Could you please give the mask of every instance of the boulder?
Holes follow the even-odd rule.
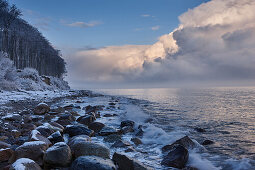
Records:
[[[206,130],[202,128],[198,127],[195,127],[197,128],[193,128],[198,132],[202,133],[206,132]]]
[[[100,157],[105,158],[110,158],[110,151],[106,146],[99,144],[94,143],[87,141],[81,140],[77,138],[75,139],[73,139],[72,142],[70,142],[68,143],[71,149],[73,156],[76,158],[80,156],[91,156],[91,155]]]
[[[100,136],[106,136],[114,134],[118,134],[118,131],[115,129],[111,127],[105,126],[104,126],[99,133]]]
[[[126,126],[129,126],[133,127],[135,123],[136,122],[129,120],[125,120],[127,121],[122,121],[120,127],[122,128]]]
[[[121,140],[119,140],[115,142],[111,147],[116,148],[127,147],[132,145],[129,143],[129,142]]]
[[[53,133],[54,133],[54,130],[46,126],[42,125],[43,126],[39,126],[35,129],[40,132],[40,134],[44,136],[44,137],[48,137],[49,136]]]
[[[136,136],[142,137],[144,133],[145,132],[141,129],[143,128],[139,128],[135,135]]]
[[[114,164],[110,159],[106,159],[94,156],[82,156],[78,158],[72,163],[70,170],[115,170],[117,169]]]
[[[42,161],[43,155],[47,147],[46,143],[41,141],[34,141],[32,142],[26,142],[22,145],[16,148],[15,153],[15,160],[21,158],[27,158],[31,159],[35,161],[41,165],[42,165]]]
[[[89,123],[91,124],[87,127],[92,130],[96,133],[100,132],[105,125],[103,123],[97,122],[92,122],[94,123]]]
[[[172,150],[174,147],[174,146],[178,144],[183,146],[184,147],[188,149],[192,149],[197,145],[187,136],[184,137],[176,141],[172,144],[166,145],[163,147],[162,146],[162,151],[164,152]]]
[[[50,107],[45,103],[41,103],[37,105],[34,110],[34,114],[39,115],[44,115],[44,114],[49,112],[50,111]]]
[[[133,138],[131,138],[131,140],[135,145],[139,145],[143,143],[142,142],[139,138],[135,137]]]
[[[94,135],[94,131],[87,128],[86,126],[82,125],[69,125],[64,129],[64,133],[68,134],[71,137],[79,135],[85,135],[90,136],[90,137]]]
[[[169,152],[164,158],[161,163],[161,165],[163,165],[169,167],[180,168],[178,169],[184,168],[188,160],[189,154],[187,149],[183,146],[179,144],[178,144],[174,146],[174,149]]]
[[[14,121],[18,122],[22,120],[22,116],[18,114],[10,114],[1,118],[4,120],[13,121]]]
[[[0,149],[0,162],[8,161],[11,157],[13,153],[13,150],[9,148],[5,148],[7,149]]]
[[[122,128],[121,128],[120,132],[121,134],[125,134],[130,132],[134,132],[134,130],[132,126],[126,126]]]
[[[191,166],[187,166],[187,167],[181,169],[184,170],[198,170],[198,168],[192,167]]]
[[[214,144],[214,142],[210,140],[204,140],[202,143],[202,145],[209,145]]]
[[[72,122],[76,120],[74,116],[70,113],[63,113],[65,114],[61,114],[58,119],[59,120],[70,120],[68,121]]]
[[[95,117],[94,115],[88,115],[86,116],[82,116],[77,119],[77,123],[78,122],[87,126],[88,126],[97,119]]]
[[[46,143],[48,147],[49,146],[53,144],[49,141],[50,140],[45,137],[41,135],[41,133],[37,130],[32,130],[31,133],[30,137],[30,141],[41,141]]]
[[[0,142],[0,149],[10,148],[11,146],[11,145],[5,142],[1,141]]]
[[[53,145],[53,146],[47,149],[45,153],[43,158],[44,162],[45,165],[49,167],[65,167],[69,165],[71,161],[72,157],[71,151],[69,147],[66,143],[62,142],[60,142]]]
[[[41,168],[37,163],[30,159],[26,158],[20,158],[11,165],[10,170],[41,170]]]
[[[55,132],[48,137],[48,139],[50,142],[54,144],[60,142],[64,142],[64,140],[60,132],[58,131],[56,132]]]
[[[113,117],[113,114],[107,114],[109,113],[105,114],[104,113],[103,117]]]
[[[147,170],[151,168],[145,166],[141,163],[140,162],[133,159],[125,155],[115,152],[113,155],[113,158],[112,158],[115,163],[116,164],[118,165],[118,169],[121,170]]]
[[[61,133],[64,129],[64,127],[58,123],[56,122],[49,122],[50,125],[56,127],[60,129],[62,129]]]
[[[75,136],[69,139],[68,144],[69,146],[73,146],[76,142],[84,142],[91,141],[90,137],[86,135],[77,135],[79,136]]]
[[[66,127],[66,126],[71,124],[74,122],[67,119],[59,119],[55,122],[57,123],[64,127]]]
[[[105,136],[104,139],[105,142],[113,143],[119,140],[121,140],[121,135],[117,134],[110,134],[112,135]]]

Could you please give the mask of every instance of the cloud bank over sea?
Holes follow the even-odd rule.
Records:
[[[168,34],[160,36],[155,44],[149,45],[138,45],[108,46],[97,49],[85,49],[75,50],[70,57],[66,58],[69,68],[69,79],[74,82],[79,82],[81,84],[90,82],[97,83],[144,83],[148,84],[157,82],[169,84],[174,82],[203,81],[255,81],[255,0],[212,0],[193,9],[191,9],[179,16],[180,23],[178,27]]]

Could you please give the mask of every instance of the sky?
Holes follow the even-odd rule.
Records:
[[[255,78],[255,1],[251,0],[78,0],[74,1],[62,0],[10,0],[10,3],[16,4],[23,12],[23,18],[39,29],[55,48],[60,49],[67,64],[68,73],[66,79],[73,88],[128,88],[165,87],[198,84],[219,84],[223,83],[232,85],[239,84],[250,84],[254,82]]]

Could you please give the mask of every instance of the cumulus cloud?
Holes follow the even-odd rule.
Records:
[[[74,22],[69,24],[66,24],[71,27],[76,27],[85,28],[92,27],[102,24],[101,22],[97,21],[86,22],[76,21],[78,22]]]
[[[114,46],[93,50],[86,50],[76,52],[74,61],[80,64],[82,61],[84,65],[79,66],[78,72],[84,74],[80,78],[87,81],[98,82],[123,82],[144,83],[165,82],[170,83],[174,82],[199,81],[254,81],[255,79],[255,0],[212,0],[186,12],[179,17],[180,23],[179,27],[168,34],[161,36],[156,44],[143,46],[132,45],[120,46]]]

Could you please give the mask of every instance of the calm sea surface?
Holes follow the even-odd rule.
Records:
[[[215,156],[214,161],[220,163],[224,159],[233,159],[235,160],[248,159],[253,162],[255,159],[255,87],[231,87],[227,88],[223,88],[179,89],[123,89],[97,90],[97,91],[112,95],[130,98],[130,101],[142,108],[143,111],[153,117],[153,124],[163,129],[167,132],[171,132],[177,128],[183,130],[187,130],[189,135],[200,143],[206,139],[210,139],[216,143],[206,147],[208,154]],[[197,127],[203,128],[207,131],[204,133],[199,133],[193,129]]]

